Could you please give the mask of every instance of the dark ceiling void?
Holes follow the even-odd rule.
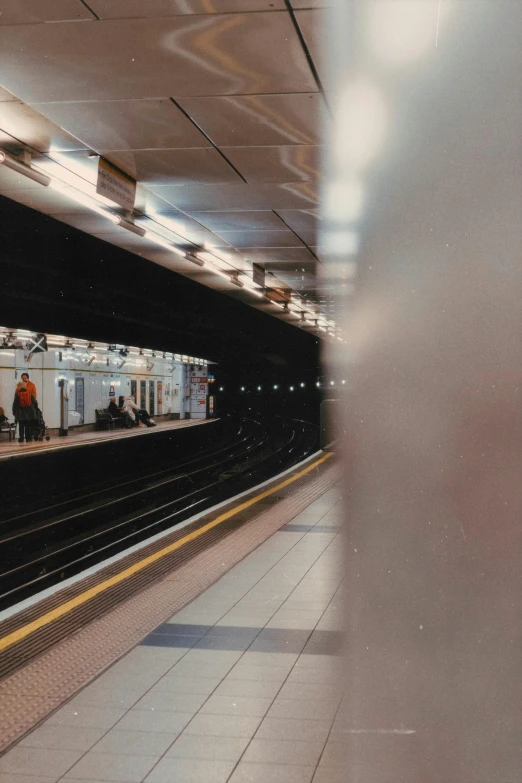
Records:
[[[0,324],[75,337],[154,348],[198,356],[220,363],[256,363],[314,370],[318,362],[319,346],[316,338],[296,328],[209,288],[8,199],[0,196]]]

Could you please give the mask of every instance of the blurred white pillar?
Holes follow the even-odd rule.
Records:
[[[345,404],[347,641],[347,699],[341,717],[349,783],[516,783],[522,772],[521,556],[522,502],[521,414],[522,358],[522,4],[504,0],[442,0],[367,0],[363,3],[343,1],[334,6],[329,18],[325,54],[329,59],[327,87],[334,107],[341,106],[352,81],[367,88],[368,101],[335,113],[323,188],[327,230],[322,240],[331,253],[328,273],[340,295],[353,275],[354,292],[337,298],[345,341],[329,349],[326,361],[349,378],[351,393]],[[365,195],[358,214],[348,214],[356,181]],[[343,230],[360,238],[359,251],[343,248]],[[364,141],[375,144],[372,157],[364,159]],[[380,138],[374,123],[384,122]],[[343,150],[343,137],[354,146]]]

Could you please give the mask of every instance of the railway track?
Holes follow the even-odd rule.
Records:
[[[316,429],[304,422],[278,420],[265,425],[253,419],[240,420],[232,440],[214,449],[208,448],[186,460],[174,459],[169,465],[115,484],[106,481],[73,498],[67,494],[51,503],[4,520],[0,524],[0,560],[2,567],[0,578],[0,609],[5,608],[168,528],[266,479],[306,457],[316,448]]]

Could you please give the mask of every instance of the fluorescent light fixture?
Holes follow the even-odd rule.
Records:
[[[127,219],[120,215],[115,215],[111,217],[115,224],[120,226],[125,229],[139,236],[143,237],[146,233],[145,229],[141,228],[131,221]]]
[[[265,298],[265,297],[264,293],[260,290],[253,287],[245,283],[243,284],[244,290],[246,290],[259,298]]]
[[[241,288],[243,287],[243,283],[238,280],[236,276],[234,276],[232,269],[229,274],[218,267],[212,262],[207,261],[201,263],[204,263],[206,268],[213,272],[215,274],[225,279],[229,282]]]
[[[29,165],[3,151],[0,151],[0,164],[1,164],[17,173],[22,175],[44,186],[48,186],[52,180],[49,176],[34,169]]]
[[[113,219],[113,214],[109,210],[104,208],[88,195],[69,186],[57,180],[52,180],[49,187],[83,206],[88,208],[96,212],[100,215],[106,218]]]
[[[230,264],[224,261],[214,254],[206,251],[198,251],[197,253],[198,257],[204,261],[219,267],[223,270],[230,269],[230,271],[237,271]]]
[[[183,258],[187,257],[186,253],[175,246],[158,234],[152,231],[148,230],[145,233],[146,238],[158,245],[165,248],[170,251]],[[198,263],[197,261],[194,261],[192,257],[188,257],[188,260]],[[203,262],[200,264],[203,265]]]

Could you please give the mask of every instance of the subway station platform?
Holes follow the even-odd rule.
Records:
[[[0,748],[6,752],[0,759],[0,783],[56,783],[62,781],[145,783],[339,783],[344,779],[342,767],[348,729],[343,716],[342,660],[342,496],[341,471],[332,455],[319,453],[306,462],[188,522],[171,534],[111,565],[108,571],[88,575],[63,591],[0,616],[0,657],[22,655],[47,628],[58,627],[65,617],[121,584],[129,590],[108,610],[95,612],[89,621],[52,643],[0,682]],[[132,578],[164,559],[168,568],[134,589]],[[211,532],[215,536],[204,546],[190,550],[176,563],[168,560],[175,550],[181,554]]]
[[[210,423],[219,419],[179,420],[169,420],[155,419],[157,426],[149,428],[142,424],[131,429],[120,429],[85,432],[70,430],[68,435],[63,437],[54,436],[48,441],[21,443],[14,439],[9,441],[4,433],[0,445],[0,460],[16,457],[55,451],[59,449],[75,448],[82,446],[87,446],[117,439],[136,437],[156,432],[200,425]]]

